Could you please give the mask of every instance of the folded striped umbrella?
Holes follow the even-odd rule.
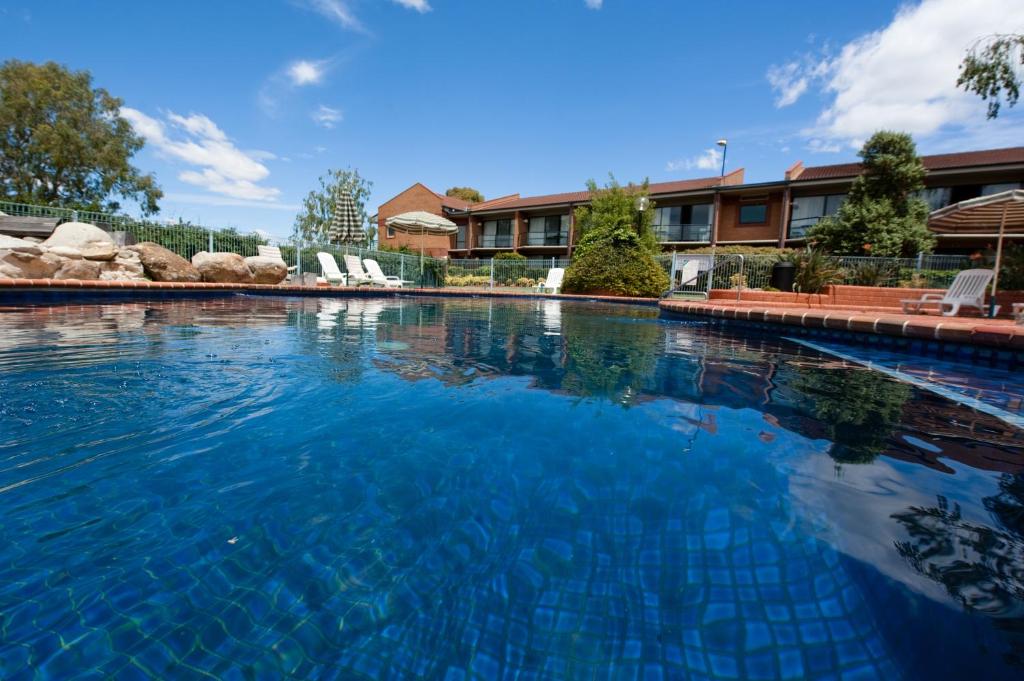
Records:
[[[362,244],[366,238],[356,205],[350,192],[347,187],[339,191],[335,205],[331,224],[328,231],[328,241],[339,244]]]

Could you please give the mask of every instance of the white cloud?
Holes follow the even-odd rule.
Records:
[[[426,13],[432,9],[427,0],[393,0],[398,4],[410,9],[412,9],[420,13]]]
[[[343,28],[360,32],[367,32],[365,28],[352,11],[348,0],[301,0],[300,4],[319,13]]]
[[[122,107],[121,114],[146,141],[154,146],[158,152],[171,159],[183,162],[194,167],[183,171],[178,175],[180,181],[202,187],[209,191],[238,199],[265,201],[275,200],[281,194],[278,189],[258,184],[269,176],[269,170],[253,154],[241,151],[212,120],[201,114],[182,116],[168,111],[166,115],[167,124],[132,108]]]
[[[292,84],[296,86],[300,86],[316,84],[322,81],[325,71],[323,66],[323,62],[316,62],[305,60],[300,60],[293,63],[287,68],[286,73]]]
[[[666,164],[666,170],[670,172],[685,170],[699,169],[704,170],[717,170],[721,168],[722,154],[715,146],[707,149],[700,155],[686,159],[671,161]]]
[[[593,10],[598,10],[602,8],[603,4],[603,0],[584,0],[586,7]]]
[[[329,129],[334,128],[337,123],[343,121],[343,114],[340,110],[329,107],[325,105],[321,104],[311,115],[314,121],[322,127]]]
[[[803,132],[817,147],[828,151],[838,145],[856,146],[878,129],[893,129],[924,137],[946,133],[969,134],[986,124],[982,100],[955,87],[959,64],[968,48],[981,36],[1024,30],[1019,0],[927,0],[900,8],[889,25],[847,43],[838,52],[824,58],[806,55],[788,64],[771,67],[766,76],[776,94],[776,106],[790,106],[815,85],[830,102],[820,113],[814,127]]]
[[[817,138],[810,138],[807,143],[806,148],[813,153],[836,153],[840,152],[842,148],[841,145],[833,141],[829,141]],[[860,141],[856,141],[857,146],[860,146]]]

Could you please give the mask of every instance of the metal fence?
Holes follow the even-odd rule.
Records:
[[[827,261],[836,268],[834,283],[840,284],[895,288],[948,288],[959,271],[973,267],[970,257],[963,255],[921,255],[915,258],[895,258],[844,256],[826,257]],[[746,290],[771,290],[772,267],[782,259],[777,255],[704,254],[692,256],[696,261],[687,272],[678,264],[673,268],[670,256],[668,268],[673,277],[673,291],[706,295],[711,289]],[[678,254],[677,259],[685,259],[685,254]]]
[[[519,259],[506,259],[496,258],[487,260],[481,259],[455,259],[448,261],[444,285],[448,287],[491,289],[503,288],[512,289],[535,289],[541,280],[545,280],[551,268],[566,268],[570,263],[569,259],[551,258]]]

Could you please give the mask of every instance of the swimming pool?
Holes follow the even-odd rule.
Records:
[[[1024,441],[1020,430],[992,416],[800,343],[659,318],[654,308],[550,301],[428,298],[346,299],[235,297],[6,308],[0,314],[0,670],[2,678],[327,678],[332,679],[1013,678],[1024,666]]]

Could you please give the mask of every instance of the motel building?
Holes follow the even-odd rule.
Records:
[[[656,207],[654,229],[666,252],[715,245],[802,247],[808,229],[824,217],[835,213],[860,169],[860,163],[805,167],[796,161],[778,181],[745,184],[743,168],[719,176],[649,184],[650,195]],[[386,229],[386,218],[417,209],[446,217],[459,227],[456,236],[426,236],[425,253],[435,257],[488,259],[501,252],[516,252],[530,258],[569,257],[578,238],[573,209],[590,201],[590,192],[582,191],[526,197],[513,194],[473,204],[454,197],[447,197],[417,183],[380,206],[377,215],[381,246],[419,248],[421,238]],[[927,173],[923,197],[932,211],[968,199],[1023,187],[1024,180],[1024,147],[922,156]],[[991,238],[939,234],[937,253],[968,253],[988,245]]]

